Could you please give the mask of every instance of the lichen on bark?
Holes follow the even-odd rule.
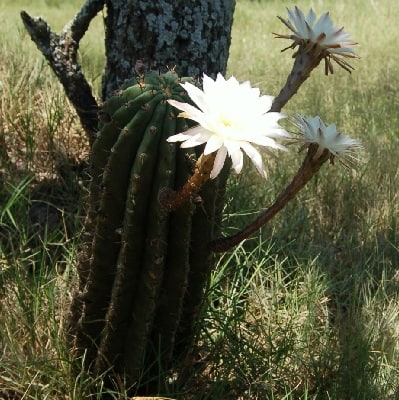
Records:
[[[123,83],[123,79],[129,79],[134,73],[135,60],[141,59],[147,67],[151,69],[157,68],[162,69],[177,67],[177,72],[183,76],[199,76],[204,72],[213,77],[218,72],[225,73],[231,37],[231,28],[235,4],[235,0],[195,0],[185,1],[161,0],[157,2],[147,1],[132,1],[129,8],[124,0],[109,0],[107,4],[106,29],[106,45],[107,61],[103,84],[103,97],[106,98]]]

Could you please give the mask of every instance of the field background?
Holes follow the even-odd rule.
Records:
[[[360,45],[355,49],[362,59],[352,61],[356,71],[350,74],[336,66],[334,74],[326,77],[322,67],[316,70],[284,110],[288,114],[320,115],[326,123],[335,123],[341,131],[362,142],[365,148],[356,170],[348,170],[338,163],[324,166],[297,198],[257,235],[233,251],[215,258],[216,265],[209,291],[209,311],[202,320],[201,352],[208,366],[183,393],[170,393],[171,397],[182,399],[399,399],[399,51],[399,2],[391,0],[361,0],[345,1],[319,0],[296,3],[305,12],[312,6],[317,15],[329,10],[334,23],[345,28]],[[78,11],[82,1],[40,0],[0,0],[0,388],[0,399],[85,399],[92,379],[82,372],[75,378],[70,370],[79,368],[79,360],[71,360],[62,334],[76,278],[79,236],[82,230],[81,194],[84,190],[84,165],[88,152],[85,136],[58,82],[22,26],[18,13],[23,9],[32,15],[42,15],[57,33]],[[288,33],[276,16],[286,17],[286,8],[294,5],[277,1],[237,1],[228,71],[241,81],[248,80],[266,94],[277,95],[293,63],[291,50],[280,53],[290,42],[273,38],[271,32]],[[289,153],[266,159],[269,178],[263,182],[248,164],[243,175],[230,181],[223,230],[227,234],[244,225],[276,198],[300,165],[303,154],[292,146]],[[80,55],[86,76],[99,94],[103,64],[103,26],[100,14],[92,24],[81,45]],[[103,393],[101,379],[97,380],[99,399]]]

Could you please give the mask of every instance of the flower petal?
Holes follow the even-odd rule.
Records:
[[[224,165],[225,160],[227,155],[227,151],[226,147],[223,146],[217,151],[215,159],[213,168],[210,175],[210,178],[213,179],[217,177]]]
[[[243,154],[240,146],[233,142],[231,143],[227,143],[226,145],[229,156],[230,155],[232,162],[232,167],[238,175],[241,171],[243,166]]]
[[[211,135],[205,147],[204,151],[204,155],[206,155],[210,154],[219,149],[223,146],[223,140],[221,140],[218,136],[214,135]]]
[[[247,143],[242,143],[241,147],[242,147],[245,152],[249,157],[254,164],[258,171],[261,175],[262,176],[266,178],[267,176],[266,171],[264,170],[262,158],[260,154],[251,144]]]
[[[186,82],[180,85],[187,91],[187,92],[189,96],[194,102],[203,112],[207,112],[207,105],[205,97],[204,92],[194,85],[188,82]]]

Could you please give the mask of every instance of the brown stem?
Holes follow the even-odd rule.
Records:
[[[284,208],[289,201],[295,197],[295,196],[307,183],[320,168],[331,156],[330,152],[326,149],[318,158],[314,158],[319,146],[316,144],[311,144],[309,147],[308,152],[301,166],[291,182],[272,205],[265,211],[258,216],[255,221],[239,232],[229,237],[219,238],[211,241],[210,246],[212,252],[223,252],[228,250],[237,245],[242,241],[247,238],[255,231],[259,229],[275,216],[280,210]]]
[[[311,71],[318,66],[323,57],[323,55],[318,47],[310,48],[305,45],[301,45],[295,55],[295,61],[292,69],[283,88],[275,99],[269,112],[280,112],[284,105],[289,101],[291,97],[295,95],[300,87],[310,75]]]
[[[66,25],[62,32],[58,35],[52,32],[46,21],[39,17],[32,17],[24,11],[21,11],[21,18],[32,40],[45,57],[63,86],[66,94],[74,107],[80,119],[82,125],[87,134],[90,145],[94,142],[98,128],[98,105],[92,93],[91,88],[84,75],[78,62],[78,55],[79,43],[87,29],[90,22],[104,6],[104,0],[88,0],[72,22]]]
[[[210,177],[211,171],[212,171],[216,155],[216,151],[208,155],[202,154],[197,162],[195,172],[178,192],[174,192],[169,190],[163,191],[160,195],[160,200],[163,206],[169,210],[173,210],[179,207],[188,201],[197,193]]]

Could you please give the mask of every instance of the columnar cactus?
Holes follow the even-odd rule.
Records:
[[[87,230],[89,236],[86,259],[80,264],[81,292],[75,298],[73,314],[74,347],[86,355],[86,361],[97,373],[111,368],[116,373],[126,373],[132,383],[137,380],[142,371],[157,360],[163,368],[168,368],[170,361],[186,352],[192,338],[195,319],[199,312],[210,267],[210,252],[208,246],[220,213],[219,201],[223,196],[224,179],[210,181],[203,187],[201,208],[190,201],[172,212],[160,201],[163,193],[180,188],[187,181],[192,169],[192,161],[196,156],[192,150],[183,150],[165,140],[170,136],[187,129],[187,120],[177,117],[178,111],[168,104],[167,99],[191,102],[179,83],[191,78],[180,79],[172,70],[164,74],[150,72],[129,81],[118,94],[107,101],[101,111],[102,125],[92,150],[90,164],[91,178]]]

